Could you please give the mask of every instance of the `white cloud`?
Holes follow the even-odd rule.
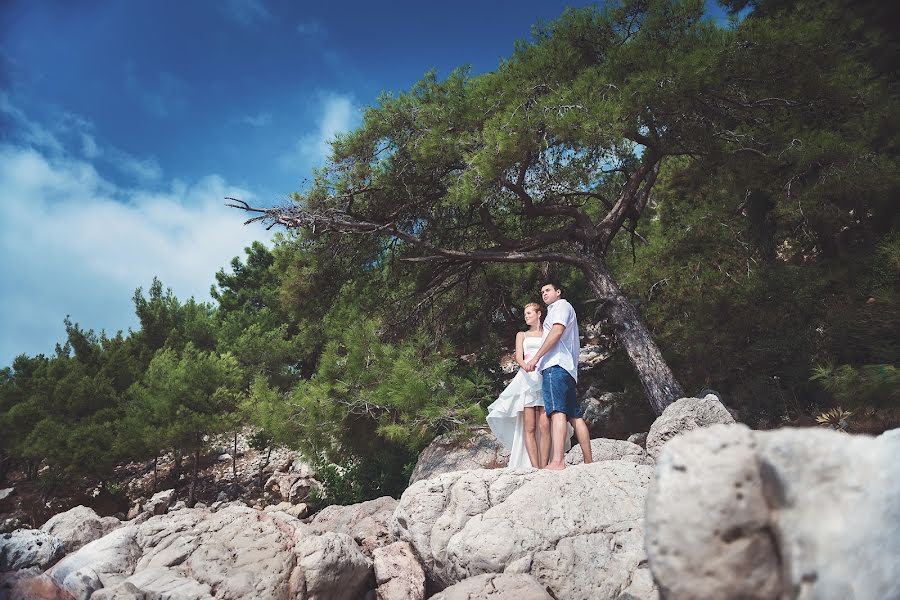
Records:
[[[40,123],[32,119],[16,106],[8,95],[0,94],[0,114],[5,114],[11,121],[12,139],[24,147],[33,147],[55,157],[63,157],[69,154],[80,154],[85,158],[94,162],[103,162],[127,177],[137,179],[140,184],[161,179],[162,170],[157,160],[152,157],[139,157],[113,146],[102,146],[97,143],[92,122],[75,114],[64,112],[58,112],[51,115],[48,124]]]
[[[0,277],[4,310],[0,312],[0,366],[9,365],[16,354],[52,353],[54,343],[63,338],[62,320],[67,314],[84,327],[111,332],[136,326],[131,299],[135,287],[147,287],[156,275],[183,300],[191,296],[206,300],[216,271],[226,265],[255,239],[270,240],[272,235],[259,226],[243,226],[244,215],[224,206],[224,196],[235,196],[252,201],[253,195],[213,174],[191,182],[174,181],[158,190],[122,189],[104,178],[90,163],[70,156],[53,156],[38,148],[2,143],[0,150],[0,239]]]
[[[162,177],[162,170],[158,162],[155,158],[138,158],[123,151],[113,148],[109,148],[105,153],[104,158],[113,166],[125,175],[138,179],[142,183],[156,181]]]
[[[329,143],[339,134],[349,131],[360,122],[360,113],[350,96],[338,94],[322,94],[319,99],[317,126],[316,130],[302,135],[296,143],[279,157],[279,165],[286,170],[304,172],[308,172],[311,168],[322,165],[330,155],[331,151]]]
[[[93,159],[100,156],[100,151],[93,136],[87,133],[82,133],[82,151],[85,157],[89,159]]]
[[[30,121],[21,109],[14,105],[8,94],[0,93],[0,112],[12,122],[19,138],[28,144],[50,149],[55,152],[62,152],[64,146],[55,133],[43,125]]]

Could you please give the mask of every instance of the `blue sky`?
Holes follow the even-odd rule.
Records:
[[[298,188],[327,154],[327,140],[359,123],[362,107],[373,104],[381,91],[404,91],[432,67],[443,77],[457,66],[469,64],[475,73],[492,70],[536,21],[556,18],[566,6],[591,4],[545,0],[428,2],[311,2],[268,0],[82,2],[6,0],[0,10],[0,299],[0,368],[19,354],[50,353],[63,336],[63,319],[67,314],[82,327],[113,332],[137,326],[130,300],[135,287],[146,287],[156,275],[181,298],[206,299],[215,274],[252,241],[270,239],[262,227],[242,227],[242,215],[223,206],[223,197],[230,194],[258,203],[276,203]]]

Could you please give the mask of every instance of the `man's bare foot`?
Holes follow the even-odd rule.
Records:
[[[549,462],[544,468],[548,470],[565,470],[566,466],[565,462]]]

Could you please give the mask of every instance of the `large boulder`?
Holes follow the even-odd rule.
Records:
[[[646,451],[652,458],[656,459],[660,452],[663,445],[675,436],[685,432],[715,424],[728,424],[736,422],[715,394],[709,394],[702,398],[683,398],[672,403],[664,411],[652,424],[646,438]]]
[[[530,574],[556,598],[656,598],[643,548],[643,514],[645,493],[654,469],[632,462],[614,460],[573,467],[560,471],[479,470],[449,473],[415,483],[404,492],[394,516],[393,529],[398,538],[413,545],[433,585],[439,589],[481,574],[513,573]]]
[[[0,535],[0,572],[7,571],[14,571],[31,567],[46,568],[63,556],[64,550],[62,542],[51,534],[40,530],[28,529],[21,529]]]
[[[191,598],[214,596],[224,598],[340,598],[361,596],[368,587],[372,572],[371,562],[348,536],[331,532],[317,534],[300,521],[281,512],[267,513],[240,506],[228,506],[215,512],[205,509],[187,509],[153,517],[138,525],[126,525],[68,555],[46,573],[73,597],[87,586],[94,585],[101,597],[134,597],[138,594]]]
[[[787,429],[754,432],[742,425],[717,425],[681,435],[662,448],[647,503],[646,545],[652,572],[664,596],[669,599],[740,598],[846,598],[867,599],[900,598],[900,476],[896,461],[900,451],[900,435],[854,436],[824,429]]]
[[[66,553],[72,552],[90,542],[103,536],[121,526],[121,522],[114,517],[101,517],[92,509],[83,505],[79,505],[65,512],[55,515],[48,520],[40,529],[57,537],[62,543]]]
[[[391,497],[385,496],[377,499],[347,506],[332,505],[321,510],[309,523],[311,530],[317,533],[331,531],[348,535],[358,543],[366,555],[371,557],[376,548],[387,545],[394,541],[390,527],[391,520],[398,501]]]
[[[591,440],[591,448],[592,458],[594,462],[613,460],[622,460],[647,465],[653,465],[654,461],[650,458],[642,447],[627,441],[611,439],[596,438]],[[575,444],[565,456],[566,463],[570,465],[584,464],[584,457],[580,445]]]
[[[153,515],[161,515],[167,513],[170,507],[173,503],[176,495],[174,489],[169,489],[154,494],[148,502],[143,507],[143,509]]]
[[[396,542],[387,546],[376,548],[373,553],[373,561],[377,587],[376,592],[378,600],[423,600],[425,593],[425,585],[426,581],[424,571],[415,556],[414,549],[406,542]]]
[[[478,599],[501,600],[553,600],[548,592],[534,577],[524,574],[496,574],[492,573],[472,577],[449,587],[431,598],[431,600],[473,600]]]
[[[509,452],[489,431],[478,429],[469,438],[459,438],[448,435],[439,436],[421,452],[410,478],[410,485],[420,480],[430,478],[444,473],[476,469],[491,469],[505,467],[509,461]]]

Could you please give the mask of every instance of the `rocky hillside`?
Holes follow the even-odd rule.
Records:
[[[399,501],[386,498],[345,507],[333,506],[304,521],[291,501],[255,508],[238,501],[220,501],[188,508],[164,493],[134,510],[129,519],[102,518],[83,506],[56,516],[39,529],[18,529],[0,537],[1,596],[16,598],[235,598],[528,599],[833,598],[880,599],[900,597],[900,487],[895,457],[900,449],[900,430],[873,437],[820,429],[755,431],[735,422],[713,396],[675,402],[649,429],[645,448],[629,441],[593,439],[595,463],[584,466],[577,449],[567,456],[570,467],[561,472],[479,467],[480,462],[496,468],[499,454],[482,438],[455,445],[441,439],[423,455],[416,478]],[[288,497],[305,475],[282,470]]]

